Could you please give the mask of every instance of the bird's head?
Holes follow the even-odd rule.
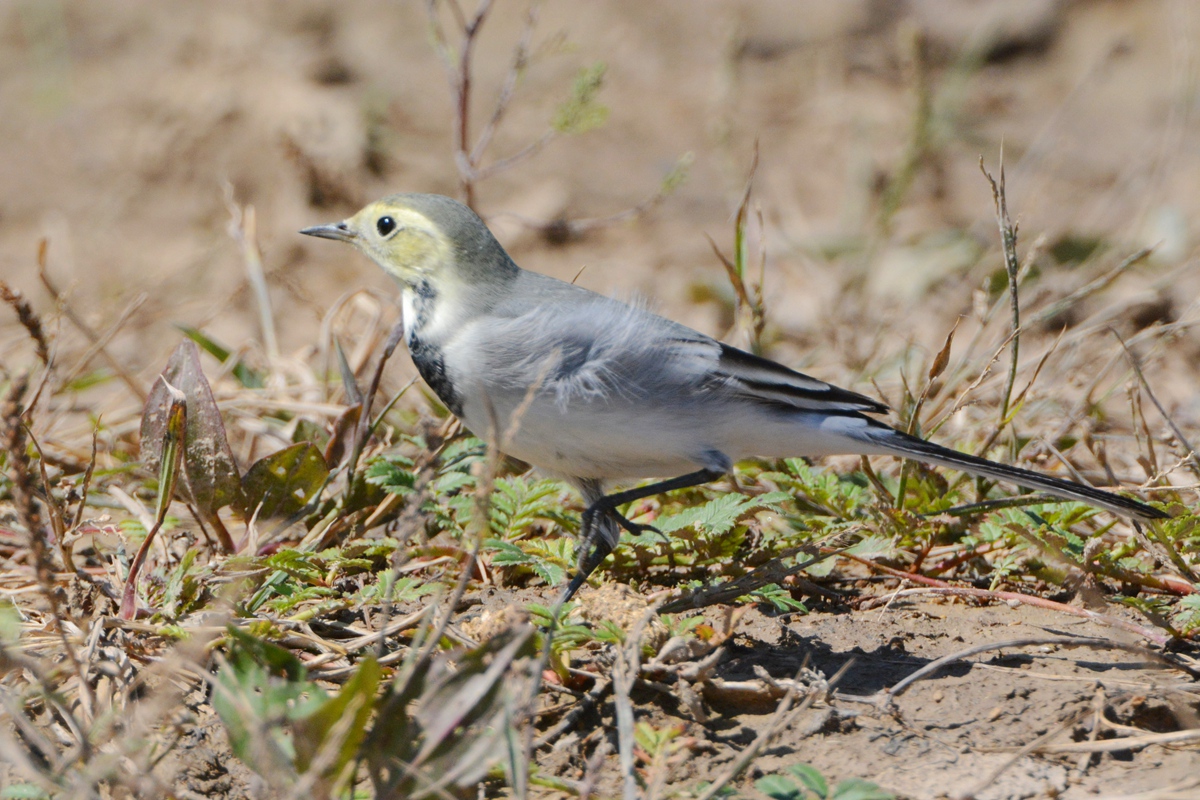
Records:
[[[458,284],[491,284],[515,273],[517,268],[480,218],[464,205],[441,195],[415,194],[397,194],[373,202],[342,222],[304,228],[300,233],[349,243],[371,259],[403,285],[414,287],[424,283],[437,285]]]

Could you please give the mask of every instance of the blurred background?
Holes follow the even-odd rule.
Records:
[[[1118,347],[1109,327],[1127,337],[1162,330],[1138,342],[1156,390],[1183,424],[1198,419],[1195,245],[1200,208],[1200,140],[1198,136],[1200,5],[1191,0],[659,0],[548,1],[534,5],[496,0],[472,43],[469,140],[483,133],[511,74],[511,100],[476,166],[485,169],[534,145],[535,154],[476,182],[474,202],[521,265],[620,296],[645,295],[665,314],[736,342],[733,292],[709,241],[731,254],[736,213],[757,151],[749,227],[751,263],[765,255],[766,351],[793,366],[870,391],[873,378],[889,396],[903,367],[927,363],[958,316],[966,315],[960,343],[978,331],[1005,287],[992,194],[978,161],[995,174],[1003,146],[1009,205],[1029,267],[1021,301],[1030,319],[1030,368],[1065,327],[1053,361],[1054,389],[1068,399]],[[0,270],[54,324],[62,353],[83,353],[92,343],[64,316],[37,276],[39,240],[47,240],[46,271],[68,306],[146,386],[180,338],[175,323],[201,328],[231,349],[260,350],[264,335],[242,248],[229,231],[232,204],[253,206],[280,353],[304,356],[318,346],[322,320],[345,292],[371,288],[374,313],[392,316],[394,288],[375,267],[347,249],[296,235],[302,226],[341,219],[375,197],[400,190],[461,194],[454,81],[437,48],[455,63],[463,47],[461,20],[450,5],[402,1],[189,0],[12,0],[0,6]],[[0,360],[33,363],[23,332],[8,312],[0,315]],[[1111,280],[1058,313],[1049,306],[1108,274]],[[1003,341],[1008,310],[1001,304],[992,341],[976,358]],[[1150,245],[1155,252],[1114,275],[1123,259]],[[412,366],[398,361],[388,382],[407,381]],[[461,0],[464,19],[476,13],[474,0]],[[578,119],[562,119],[574,96]]]

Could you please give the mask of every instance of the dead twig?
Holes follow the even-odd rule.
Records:
[[[535,740],[533,744],[535,749],[553,744],[558,738],[572,729],[584,715],[590,710],[611,690],[613,685],[611,680],[602,676],[597,676],[593,687],[579,699],[557,724]]]
[[[1139,383],[1146,392],[1152,403],[1159,412],[1178,441],[1186,451],[1185,459],[1194,474],[1200,478],[1200,458],[1186,436],[1161,403],[1151,388],[1141,368],[1141,363],[1137,356],[1133,353],[1119,333],[1114,330],[1110,329],[1121,345],[1137,378]]]
[[[227,181],[223,185],[224,200],[230,218],[227,228],[229,234],[239,246],[249,282],[253,290],[259,313],[259,320],[268,362],[273,372],[278,369],[280,357],[272,308],[261,256],[257,241],[256,211],[253,205],[239,206],[235,198],[233,185]]]
[[[1090,712],[1086,709],[1078,712],[1065,720],[1059,725],[1024,746],[1008,760],[995,769],[971,790],[955,796],[955,800],[973,800],[988,787],[998,779],[1006,770],[1031,753],[1045,747],[1049,742],[1067,732]]]
[[[914,683],[932,676],[944,666],[980,653],[996,650],[1036,646],[1085,647],[1101,650],[1121,650],[1141,655],[1168,666],[1181,669],[1190,674],[1191,670],[1166,658],[1162,654],[1139,645],[1124,643],[1106,639],[1058,636],[1031,637],[977,645],[935,660],[905,678],[879,696],[878,703],[890,704]]]
[[[43,366],[50,368],[51,360],[48,342],[40,318],[20,291],[11,287],[4,281],[0,279],[0,298],[12,307],[17,314],[20,323],[24,327],[35,344],[36,353]]]
[[[1018,290],[1020,263],[1017,253],[1017,226],[1010,220],[1007,205],[1003,147],[1001,147],[999,167],[999,181],[995,180],[983,165],[983,159],[980,155],[979,168],[991,186],[1003,248],[1005,268],[1008,276],[1011,314],[1011,360],[1001,403],[999,425],[1002,429],[1008,423],[1010,400],[1015,383],[1019,357],[1020,329],[1020,312]]]
[[[1111,270],[1037,312],[1027,317],[1027,327],[1033,327],[1049,321],[1059,316],[1080,302],[1108,287],[1133,266],[1148,258],[1155,251],[1152,246],[1140,250],[1127,257]]]
[[[807,665],[801,667],[793,684],[780,701],[770,720],[755,739],[705,791],[696,800],[712,800],[751,763],[761,750],[769,744],[795,717],[799,713],[806,710],[823,694],[835,685],[854,663],[851,659],[827,682],[823,692],[811,688],[792,714],[790,713],[797,696],[800,675],[807,669]]]
[[[799,553],[808,551],[816,545],[806,545],[802,547],[793,548],[739,578],[714,586],[705,586],[689,591],[663,604],[661,613],[675,613],[729,602],[769,584],[779,584],[788,577],[799,573],[813,565],[843,552],[845,548],[820,554],[789,567],[784,565],[785,560]]]
[[[1057,745],[1043,745],[1036,748],[1040,753],[1096,753],[1130,751],[1156,745],[1179,745],[1200,742],[1200,728],[1177,731],[1148,734],[1095,741],[1074,742]]]
[[[1015,592],[977,589],[969,587],[956,587],[942,581],[893,569],[844,552],[841,556],[855,561],[874,570],[923,585],[922,588],[900,590],[882,598],[876,598],[863,605],[867,608],[899,597],[921,594],[930,594],[971,597],[993,601],[1009,601],[1032,605],[1076,616],[1084,617],[1108,626],[1132,632],[1159,646],[1165,646],[1172,641],[1172,637],[1125,620],[1042,598]]]
[[[135,312],[147,301],[149,296],[145,293],[138,293],[122,311],[115,322],[95,340],[75,365],[62,376],[61,385],[70,384],[91,362],[97,354],[101,353],[108,344],[132,317]]]
[[[49,608],[57,636],[78,680],[85,712],[90,715],[95,706],[89,687],[85,680],[85,670],[67,630],[66,623],[68,617],[64,608],[55,576],[57,572],[51,553],[49,532],[45,529],[35,501],[35,490],[26,447],[26,431],[23,419],[22,401],[28,388],[28,377],[21,375],[14,380],[0,408],[0,431],[3,437],[0,443],[7,456],[10,487],[18,517],[26,528],[28,545],[39,589]],[[79,755],[86,760],[91,752],[91,743],[81,730],[78,739]],[[45,490],[49,495],[49,486]]]
[[[623,778],[623,795],[626,800],[638,800],[638,788],[634,770],[634,717],[630,693],[640,670],[642,634],[651,620],[657,617],[659,604],[655,603],[647,608],[622,645],[617,648],[613,671],[613,679],[620,765]]]
[[[428,0],[427,7],[434,46],[443,63],[451,88],[455,96],[455,118],[454,122],[455,160],[466,205],[472,209],[476,207],[475,185],[476,181],[475,169],[477,164],[472,158],[474,149],[470,142],[469,118],[473,74],[472,61],[478,35],[492,7],[492,0],[480,0],[474,14],[467,20],[456,2],[449,3],[459,29],[460,39],[457,45],[457,59],[439,17],[437,0]],[[500,119],[494,114],[497,124]]]

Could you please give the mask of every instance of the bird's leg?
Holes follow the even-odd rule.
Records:
[[[604,496],[592,502],[582,514],[578,548],[577,572],[571,579],[566,589],[558,602],[560,607],[568,603],[590,575],[611,552],[615,545],[604,532],[597,520],[597,514],[604,510],[598,507]]]
[[[655,495],[679,489],[688,488],[713,481],[723,476],[723,471],[703,469],[693,473],[608,495],[602,495],[591,501],[581,518],[580,549],[577,574],[572,578],[559,604],[565,604],[586,581],[589,576],[612,551],[617,542],[605,536],[601,525],[603,517],[608,517],[633,533],[639,533],[638,529],[653,529],[648,526],[641,526],[631,522],[617,511],[618,506]],[[591,494],[585,485],[585,496]]]

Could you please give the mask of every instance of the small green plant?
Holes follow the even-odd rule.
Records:
[[[765,776],[755,781],[755,788],[774,800],[894,800],[895,794],[882,789],[875,784],[858,778],[852,778],[841,781],[831,788],[823,774],[815,768],[806,764],[798,764],[786,768],[785,772]]]
[[[549,658],[549,667],[553,669],[563,683],[569,683],[569,674],[568,657],[571,652],[578,650],[590,642],[597,640],[598,636],[587,626],[570,621],[578,606],[577,602],[560,606],[548,607],[538,604],[530,604],[527,608],[533,622],[543,633],[539,645],[544,651],[546,642],[550,641]]]
[[[275,787],[295,787],[302,781],[326,796],[343,792],[353,779],[355,761],[373,713],[382,670],[373,657],[366,657],[338,693],[331,695],[307,679],[303,665],[289,650],[230,627],[228,645],[214,682],[213,705],[225,726],[234,753]]]
[[[512,731],[514,704],[525,701],[513,681],[534,654],[532,629],[509,631],[476,648],[449,655],[436,655],[428,649],[414,648],[392,681],[384,684],[380,665],[371,655],[361,659],[342,688],[332,695],[308,679],[303,665],[289,650],[232,627],[214,684],[213,705],[227,730],[233,752],[277,789],[307,787],[321,796],[339,796],[350,789],[360,768],[365,768],[379,798],[439,797],[477,784],[500,759],[515,764],[521,757],[510,750],[517,744]]]

